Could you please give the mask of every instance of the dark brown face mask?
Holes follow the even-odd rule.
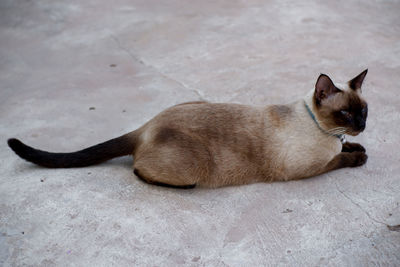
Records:
[[[361,89],[362,83],[368,71],[366,70],[348,82],[348,89],[336,87],[330,78],[326,74],[321,74],[316,82],[314,96],[314,104],[318,112],[319,112],[317,117],[323,117],[326,130],[332,129],[336,127],[342,127],[346,129],[346,134],[357,135],[365,129],[368,112],[368,106],[361,96]]]

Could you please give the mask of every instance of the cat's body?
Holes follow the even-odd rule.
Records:
[[[344,86],[333,85],[328,76],[322,74],[316,83],[316,88],[303,99],[287,105],[274,105],[263,107],[255,107],[243,105],[200,102],[194,102],[177,105],[162,112],[140,128],[123,136],[75,153],[49,153],[33,149],[14,139],[9,140],[10,147],[21,157],[40,165],[48,167],[80,167],[95,164],[119,156],[132,154],[134,158],[134,171],[137,176],[149,183],[185,188],[191,188],[196,185],[210,187],[298,179],[314,176],[337,168],[358,166],[364,164],[367,158],[362,145],[347,143],[343,145],[336,134],[347,133],[356,135],[365,128],[366,114],[362,115],[361,109],[366,108],[366,103],[361,97],[361,85],[367,71],[365,71]],[[348,110],[355,114],[353,123],[346,119],[348,114],[340,121],[337,111]]]
[[[318,166],[324,166],[332,158],[341,151],[341,144],[338,138],[325,134],[319,130],[308,114],[303,100],[287,105],[275,105],[264,107],[256,107],[234,104],[223,104],[201,103],[178,105],[168,109],[158,115],[148,124],[138,130],[139,134],[138,147],[134,153],[135,157],[134,167],[142,175],[157,176],[166,166],[161,167],[157,170],[147,167],[161,164],[176,165],[171,162],[164,162],[166,157],[169,161],[178,162],[180,171],[170,170],[175,177],[177,172],[183,171],[182,177],[192,177],[191,184],[203,184],[213,187],[217,186],[279,180],[291,180],[315,175]],[[146,161],[142,163],[141,158],[153,158],[151,163]]]

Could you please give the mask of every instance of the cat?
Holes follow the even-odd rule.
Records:
[[[52,168],[61,168],[82,167],[100,163],[113,158],[126,155],[133,155],[134,161],[133,168],[136,175],[142,180],[150,184],[186,189],[198,186],[214,188],[223,186],[248,184],[259,182],[285,181],[310,177],[325,173],[339,168],[360,166],[366,163],[368,157],[363,146],[357,143],[349,143],[344,140],[344,134],[356,136],[365,129],[368,110],[367,102],[362,97],[361,87],[368,70],[367,69],[345,84],[334,84],[328,75],[321,74],[316,81],[315,88],[302,99],[286,105],[273,105],[258,107],[236,104],[193,102],[178,104],[161,112],[137,130],[94,146],[72,153],[51,153],[35,149],[26,145],[14,138],[8,140],[8,144],[12,150],[22,158],[41,166]]]

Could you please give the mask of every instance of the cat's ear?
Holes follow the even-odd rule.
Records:
[[[339,92],[341,92],[341,90],[337,88],[329,77],[330,76],[324,75],[326,74],[321,74],[318,78],[315,87],[315,91],[314,95],[317,106],[318,105],[325,99]]]
[[[366,75],[368,71],[368,69],[365,70],[357,76],[348,82],[350,88],[354,90],[361,89],[362,84]]]

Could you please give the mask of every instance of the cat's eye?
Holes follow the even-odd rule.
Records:
[[[367,113],[368,109],[369,108],[365,107],[361,110],[362,114],[366,115],[365,114]]]
[[[350,116],[350,113],[349,112],[345,110],[341,110],[340,113],[344,116]]]

